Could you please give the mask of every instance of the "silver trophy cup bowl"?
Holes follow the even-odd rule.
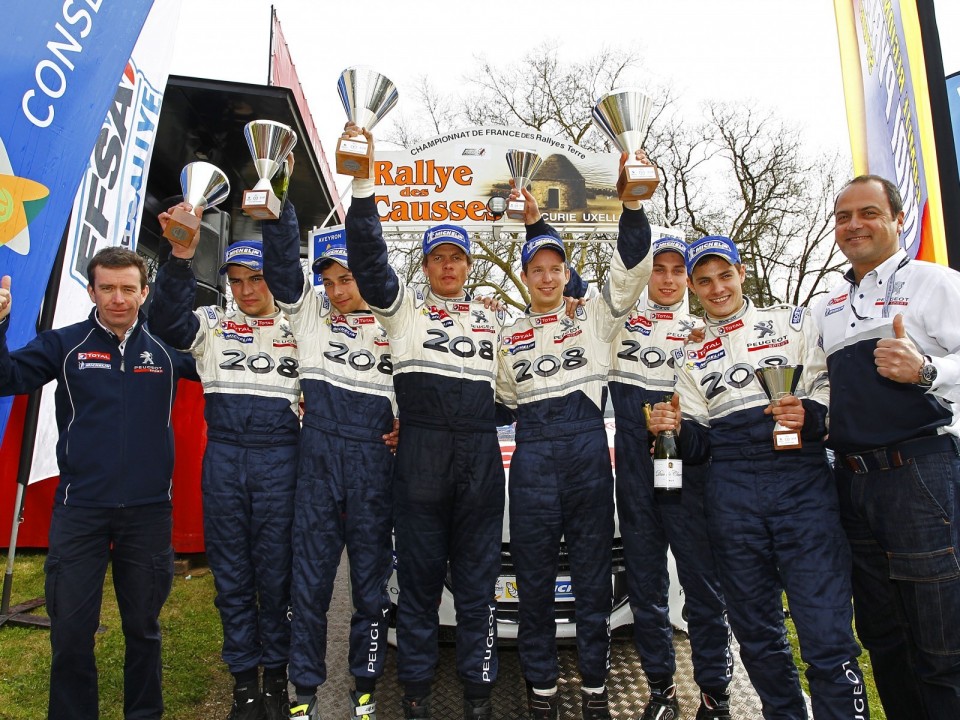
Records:
[[[278,219],[281,210],[281,201],[274,192],[271,181],[282,167],[297,142],[297,133],[285,124],[269,120],[256,120],[245,124],[244,133],[259,178],[253,189],[244,192],[242,208],[251,217],[258,220]]]
[[[224,173],[212,163],[198,161],[187,165],[181,170],[180,181],[184,201],[188,203],[194,208],[194,212],[189,212],[181,207],[174,209],[162,235],[172,242],[185,247],[190,246],[199,228],[200,220],[196,212],[216,206],[230,195],[230,185]]]
[[[368,131],[372,130],[397,103],[398,95],[395,85],[388,78],[372,69],[361,66],[345,68],[338,81],[338,90],[342,104],[349,120],[359,127]],[[339,138],[335,154],[336,172],[358,178],[367,178],[371,176],[373,161],[373,147],[363,135],[349,138]]]
[[[758,381],[771,402],[776,404],[786,396],[794,393],[802,376],[803,365],[778,365],[758,368],[754,371]],[[802,447],[799,431],[788,429],[776,422],[773,433],[773,441],[774,449],[779,450],[796,449]]]
[[[517,189],[521,191],[528,186],[544,162],[537,153],[532,151],[514,149],[506,152],[506,162],[511,176]],[[506,216],[512,219],[522,220],[525,215],[525,201],[522,195],[518,199],[509,201],[507,205]]]
[[[655,166],[643,164],[636,160],[636,151],[640,149],[649,127],[651,110],[653,105],[651,98],[639,89],[627,88],[608,92],[598,99],[592,112],[592,116],[598,127],[622,153],[626,153],[628,157],[617,183],[618,196],[623,200],[641,200],[651,197],[659,183],[659,175]]]
[[[270,182],[298,141],[297,134],[291,127],[279,122],[268,120],[255,120],[246,124],[244,128],[244,135],[253,160],[259,180],[254,189],[267,189]]]
[[[210,208],[216,206],[228,197],[230,192],[230,184],[224,173],[216,166],[207,162],[198,161],[186,165],[181,172],[180,181],[184,201],[189,203],[195,208]]]
[[[398,100],[398,94],[395,84],[386,77],[369,67],[355,66],[344,69],[338,81],[338,89],[341,101],[349,120],[361,128],[371,131],[396,104]]]

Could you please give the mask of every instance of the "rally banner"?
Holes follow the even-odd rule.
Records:
[[[939,44],[930,0],[834,0],[852,155],[856,174],[872,173],[888,178],[897,184],[904,201],[905,220],[901,241],[910,256],[946,264],[948,260],[948,230],[957,227],[960,212],[951,201],[956,195],[951,136],[944,134],[940,108],[945,105]],[[944,159],[950,157],[949,167],[944,167]]]
[[[375,164],[376,200],[381,221],[387,229],[413,230],[448,221],[472,230],[489,230],[493,217],[487,209],[488,200],[495,195],[505,197],[510,193],[510,174],[505,156],[511,149],[536,152],[543,161],[529,188],[548,222],[562,229],[588,228],[615,231],[622,206],[615,187],[619,168],[619,153],[597,153],[532,129],[477,126],[456,130],[422,142],[406,151],[377,151]],[[501,222],[522,229],[522,221],[504,217]]]
[[[66,240],[66,251],[53,327],[62,327],[79,321],[88,316],[91,306],[87,293],[86,267],[91,257],[103,247],[122,246],[136,251],[141,223],[150,161],[173,49],[167,30],[177,25],[182,0],[156,0],[120,78],[113,88],[114,93],[76,194]],[[58,435],[54,406],[55,381],[43,390],[30,482],[58,475],[55,448]]]
[[[0,273],[11,275],[15,309],[10,315],[7,342],[11,349],[19,348],[34,336],[41,301],[78,186],[106,112],[115,94],[116,84],[154,0],[130,0],[105,3],[100,0],[33,0],[6,4],[5,24],[16,31],[7,33],[0,50],[3,92],[0,96]],[[5,432],[11,399],[0,399],[0,435]]]
[[[946,78],[947,95],[948,99],[950,116],[955,149],[960,149],[960,71]],[[958,173],[960,173],[960,152],[956,152],[957,157]]]

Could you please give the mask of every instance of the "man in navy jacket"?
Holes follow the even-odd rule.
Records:
[[[60,720],[94,720],[99,717],[94,638],[99,622],[103,583],[108,561],[113,562],[113,577],[126,645],[124,669],[124,717],[147,720],[162,717],[160,610],[171,589],[173,570],[171,495],[174,447],[171,416],[178,377],[196,378],[192,359],[170,349],[150,333],[139,310],[148,294],[146,267],[142,258],[130,250],[112,246],[97,253],[88,265],[88,294],[96,306],[85,321],[42,333],[21,349],[10,353],[5,342],[12,301],[9,275],[0,280],[0,395],[29,393],[56,378],[56,415],[60,434],[56,449],[60,476],[50,528],[45,590],[51,625],[52,654],[48,718]]]

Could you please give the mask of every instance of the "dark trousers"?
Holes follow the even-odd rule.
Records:
[[[612,608],[611,564],[614,529],[613,478],[605,429],[588,422],[580,430],[548,439],[529,439],[518,429],[517,446],[512,458],[509,487],[510,509],[510,545],[520,594],[518,641],[521,668],[525,679],[540,688],[554,686],[559,676],[556,636],[555,609],[561,538],[565,540],[576,607],[578,663],[584,687],[602,687],[610,668],[610,635],[609,618]]]
[[[259,667],[281,668],[287,665],[289,655],[290,623],[291,536],[296,478],[297,446],[288,438],[277,437],[273,444],[244,446],[215,440],[209,436],[203,463],[203,518],[206,552],[217,592],[215,603],[219,611],[224,633],[222,656],[232,674]]]
[[[859,638],[870,654],[875,680],[887,717],[893,720],[960,719],[960,510],[960,460],[954,452],[915,457],[901,467],[856,474],[844,468],[837,470],[841,517],[853,554],[853,589],[856,625]]]
[[[799,455],[717,461],[716,454],[710,468],[706,491],[708,525],[731,627],[740,644],[741,659],[762,702],[765,720],[806,720],[807,715],[796,668],[785,632],[782,593],[786,590],[790,611],[798,633],[801,656],[809,666],[806,672],[816,720],[856,720],[869,717],[862,678],[857,661],[860,652],[852,628],[851,556],[838,513],[836,488],[825,458]]]
[[[124,717],[128,720],[154,720],[162,717],[161,668],[161,636],[158,615],[171,589],[173,573],[172,524],[170,503],[120,508],[87,508],[56,505],[51,522],[45,584],[46,602],[51,622],[51,646],[52,652],[48,720],[95,720],[99,717],[97,675],[93,640],[99,623],[104,581],[108,562],[112,562],[114,584],[125,642],[124,679]]]
[[[422,693],[432,682],[439,659],[438,638],[439,622],[438,609],[449,570],[458,624],[456,630],[457,671],[466,691],[478,697],[488,692],[497,675],[495,586],[499,575],[504,501],[504,477],[501,452],[495,432],[457,432],[408,424],[403,429],[396,459],[397,472],[394,484],[394,513],[398,579],[400,586],[397,622],[398,654],[398,678],[412,694]]]
[[[645,429],[640,433],[629,433],[618,428],[616,439],[616,492],[619,526],[624,546],[629,597],[634,620],[634,641],[645,673],[650,677],[673,677],[676,666],[668,603],[669,579],[667,564],[667,547],[671,548],[677,563],[677,573],[684,592],[695,679],[701,688],[717,691],[727,687],[732,677],[732,661],[726,612],[707,528],[704,504],[707,465],[685,467],[683,489],[679,498],[659,499],[653,488],[653,465],[649,454]]]
[[[386,588],[392,569],[392,486],[393,456],[379,437],[369,441],[351,440],[305,425],[302,431],[293,536],[293,614],[289,678],[299,689],[322,685],[326,681],[327,617],[337,570],[346,544],[350,568],[350,585],[354,609],[350,624],[349,667],[352,677],[374,681],[382,675],[386,656],[388,619],[391,602]]]

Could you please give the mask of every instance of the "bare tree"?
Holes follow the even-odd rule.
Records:
[[[749,275],[745,291],[759,306],[781,303],[807,304],[831,283],[842,263],[831,237],[833,195],[840,170],[838,158],[810,158],[798,130],[769,111],[750,105],[707,102],[696,117],[682,114],[670,87],[647,87],[654,103],[644,149],[665,176],[660,188],[646,208],[652,223],[674,227],[688,240],[708,235],[726,235],[736,242]],[[642,60],[634,51],[606,47],[584,62],[565,63],[557,45],[548,43],[531,50],[522,62],[499,65],[483,58],[467,81],[468,93],[460,98],[439,93],[423,77],[415,93],[422,110],[414,123],[409,116],[398,115],[386,138],[405,146],[464,125],[504,125],[529,128],[563,138],[588,150],[611,151],[609,141],[594,125],[591,112],[595,99],[605,91],[636,83]],[[514,242],[484,236],[479,239],[469,285],[478,290],[489,290],[517,308],[523,308],[529,297],[517,270],[519,250]],[[599,284],[604,281],[614,238],[596,235],[567,238],[569,259],[584,278]]]

